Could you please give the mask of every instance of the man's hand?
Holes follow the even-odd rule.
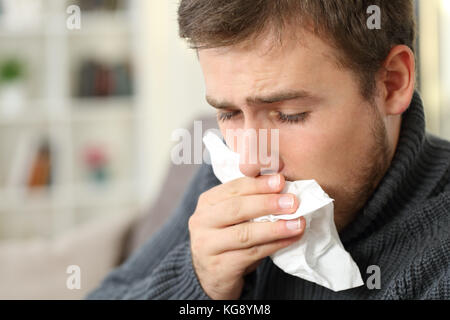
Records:
[[[189,227],[193,265],[199,280],[206,294],[213,299],[238,299],[242,293],[245,275],[255,270],[257,266],[262,259],[299,240],[303,233],[305,225],[304,218],[289,221],[265,222],[251,222],[249,220],[270,214],[283,214],[294,213],[297,209],[299,204],[297,198],[291,194],[279,194],[285,183],[284,177],[280,175],[260,176],[256,178],[245,177],[217,186],[202,194],[199,198],[196,210],[189,220]]]

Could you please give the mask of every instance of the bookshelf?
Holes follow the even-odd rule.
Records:
[[[102,1],[116,8],[87,8],[92,1],[76,1],[46,0],[38,1],[32,25],[8,27],[6,16],[0,0],[0,63],[6,59],[15,58],[23,64],[24,74],[20,84],[22,96],[12,112],[7,100],[2,100],[0,82],[0,239],[40,237],[53,237],[92,218],[117,212],[132,215],[144,206],[146,190],[141,190],[140,179],[148,179],[148,172],[142,172],[142,166],[137,163],[142,157],[138,142],[148,137],[145,121],[141,121],[144,105],[139,89],[135,83],[144,61],[136,49],[143,36],[139,29],[141,16],[140,1]],[[73,3],[81,6],[81,30],[69,30],[66,26],[66,8]],[[91,87],[81,91],[80,84],[89,83],[89,78],[81,78],[81,70],[86,61],[93,61],[98,64],[93,70]],[[30,174],[38,173],[31,188]],[[42,145],[46,145],[48,154],[40,152]],[[44,174],[46,166],[50,168],[49,174]]]

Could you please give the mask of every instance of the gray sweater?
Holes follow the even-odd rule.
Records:
[[[285,273],[268,258],[264,259],[257,269],[247,277],[241,299],[450,299],[450,143],[426,133],[423,107],[419,94],[415,93],[409,109],[403,115],[403,121],[397,150],[390,167],[380,184],[353,222],[340,232],[341,241],[360,268],[364,282],[374,284],[374,271],[368,267],[376,264],[380,269],[380,289],[374,288],[366,285],[348,290],[337,292]],[[87,299],[209,299],[201,287],[192,265],[188,228],[188,219],[194,211],[199,195],[219,183],[209,165],[203,165],[191,183],[180,205],[165,225],[122,265],[110,273],[98,288],[88,295]]]

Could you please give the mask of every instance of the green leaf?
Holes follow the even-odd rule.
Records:
[[[17,59],[13,58],[7,60],[0,64],[0,81],[8,82],[16,80],[22,77],[23,73],[23,66],[21,62]]]

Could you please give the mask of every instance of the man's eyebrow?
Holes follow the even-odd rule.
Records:
[[[281,102],[291,100],[301,99],[305,99],[318,100],[320,97],[315,96],[311,93],[303,90],[293,91],[276,92],[265,96],[261,96],[247,97],[246,100],[247,104],[252,105],[265,104],[269,104]],[[209,104],[215,108],[220,109],[234,109],[239,108],[231,102],[223,101],[219,101],[210,96],[206,95],[206,100]]]
[[[303,99],[309,99],[314,98],[313,94],[307,91],[301,90],[297,91],[290,91],[278,92],[270,94],[266,96],[247,97],[246,102],[249,104],[268,104],[286,101],[290,100]]]
[[[234,109],[238,108],[233,104],[225,101],[219,101],[207,95],[206,97],[206,101],[213,107],[219,109]]]

